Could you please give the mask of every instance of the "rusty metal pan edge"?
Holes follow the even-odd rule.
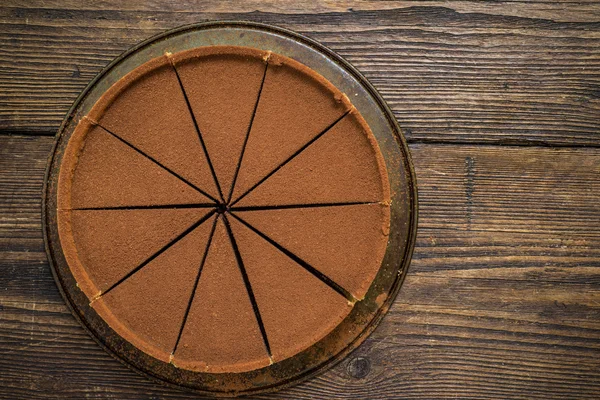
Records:
[[[212,396],[235,396],[270,392],[295,385],[312,377],[334,366],[360,345],[376,328],[396,297],[405,278],[413,252],[416,239],[418,210],[416,177],[406,141],[392,112],[383,99],[367,79],[347,61],[323,45],[309,38],[289,30],[265,24],[241,21],[220,21],[198,23],[179,27],[156,35],[136,45],[124,52],[104,68],[86,87],[74,102],[58,130],[48,162],[45,174],[42,197],[42,225],[45,247],[53,276],[58,288],[70,311],[90,336],[108,353],[124,365],[138,373],[166,386]],[[116,65],[124,59],[139,50],[156,42],[184,32],[197,30],[232,27],[262,30],[284,36],[307,45],[340,65],[353,76],[375,101],[383,113],[393,131],[398,146],[403,156],[403,166],[406,174],[407,192],[409,198],[408,215],[408,231],[401,261],[398,267],[399,273],[393,281],[383,305],[379,307],[366,326],[346,347],[313,368],[270,385],[263,386],[236,391],[215,391],[193,388],[169,381],[135,365],[124,359],[102,340],[79,313],[70,294],[65,291],[63,279],[57,271],[57,261],[52,249],[52,237],[52,222],[48,219],[56,216],[56,209],[53,200],[49,195],[49,191],[56,181],[58,169],[56,153],[65,128],[75,116],[75,111],[91,89]]]

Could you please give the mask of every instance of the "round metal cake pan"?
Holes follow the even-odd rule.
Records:
[[[94,340],[109,353],[132,369],[160,383],[213,396],[229,396],[253,394],[278,390],[309,378],[333,366],[362,343],[375,328],[391,305],[401,287],[411,259],[417,231],[417,191],[415,175],[408,148],[392,112],[371,84],[349,63],[332,51],[315,41],[292,31],[268,25],[246,22],[209,22],[180,27],[158,35],[131,48],[108,65],[84,90],[76,100],[60,127],[48,165],[43,192],[43,228],[46,249],[54,278],[62,295],[73,314]],[[87,297],[79,290],[63,254],[57,224],[57,180],[65,148],[80,118],[86,115],[106,90],[129,72],[142,64],[167,52],[173,53],[198,47],[213,45],[232,45],[252,47],[281,54],[303,63],[323,76],[349,97],[351,101],[368,123],[378,143],[386,164],[392,196],[390,236],[382,265],[364,300],[357,302],[349,316],[325,338],[295,356],[259,370],[242,373],[205,373],[183,370],[153,358],[130,344],[113,331],[90,306]]]

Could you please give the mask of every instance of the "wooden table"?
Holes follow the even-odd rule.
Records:
[[[352,62],[376,86],[393,109],[409,141],[418,179],[420,200],[419,233],[412,265],[399,297],[378,329],[361,347],[332,370],[311,381],[265,398],[582,398],[600,398],[600,3],[592,1],[413,1],[314,2],[309,0],[228,2],[149,1],[141,2],[61,0],[33,1],[3,0],[0,6],[0,399],[92,398],[194,398],[188,394],[159,386],[125,368],[96,345],[71,316],[56,288],[46,259],[41,230],[41,192],[45,166],[57,127],[80,91],[106,64],[130,46],[154,34],[182,24],[219,19],[243,19],[285,26],[319,40]]]

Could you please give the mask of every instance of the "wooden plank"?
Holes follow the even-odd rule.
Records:
[[[411,142],[428,142],[577,145],[600,146],[600,111],[600,5],[596,2],[497,1],[491,2],[457,1],[383,2],[299,2],[295,5],[275,1],[227,3],[209,1],[200,6],[186,2],[147,2],[143,5],[133,6],[110,1],[82,5],[75,1],[35,1],[23,6],[20,1],[11,0],[0,5],[0,130],[7,132],[33,131],[44,134],[54,133],[76,96],[103,67],[127,48],[150,36],[182,24],[221,19],[243,19],[279,25],[290,28],[322,42],[346,58],[361,70],[387,100]]]
[[[279,0],[250,0],[242,2],[225,2],[218,0],[206,0],[199,4],[194,4],[194,10],[209,13],[247,13],[256,11],[265,12],[275,12],[283,14],[316,14],[338,12],[391,10],[408,7],[447,7],[461,13],[478,13],[541,19],[550,19],[563,22],[598,22],[598,15],[597,0],[578,0],[575,8],[572,0],[557,0],[550,2],[543,0],[524,1],[516,0],[496,0],[492,1],[470,0],[457,1],[451,0],[430,0],[420,1],[416,0],[404,1],[390,0],[383,2],[375,0],[356,0],[348,1],[332,0],[325,2],[316,2],[309,0],[300,0],[292,2],[283,2]],[[189,2],[167,2],[160,0],[150,0],[137,4],[119,4],[112,1],[92,2],[82,5],[78,0],[54,0],[36,1],[25,4],[18,0],[5,0],[5,6],[13,7],[68,10],[74,7],[89,10],[111,10],[164,11],[183,13],[190,12],[191,7]]]
[[[413,262],[400,295],[378,329],[358,350],[332,370],[308,382],[267,398],[399,398],[408,399],[453,397],[463,398],[592,399],[600,394],[600,206],[596,200],[600,189],[600,153],[597,149],[571,148],[472,146],[416,144],[411,147],[419,180],[420,228]],[[72,318],[58,293],[45,258],[40,225],[40,195],[46,159],[53,141],[50,137],[0,136],[0,329],[0,399],[73,398],[193,398],[187,394],[159,386],[135,374],[104,353]]]

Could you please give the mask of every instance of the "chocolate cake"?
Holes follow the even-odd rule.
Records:
[[[64,152],[58,180],[58,229],[62,251],[76,284],[94,310],[115,333],[145,354],[182,370],[213,373],[236,373],[259,370],[300,354],[331,333],[364,298],[382,265],[390,229],[390,187],[384,160],[370,128],[346,95],[313,70],[288,57],[247,47],[209,46],[160,56],[133,70],[109,88],[86,115],[81,117]]]

